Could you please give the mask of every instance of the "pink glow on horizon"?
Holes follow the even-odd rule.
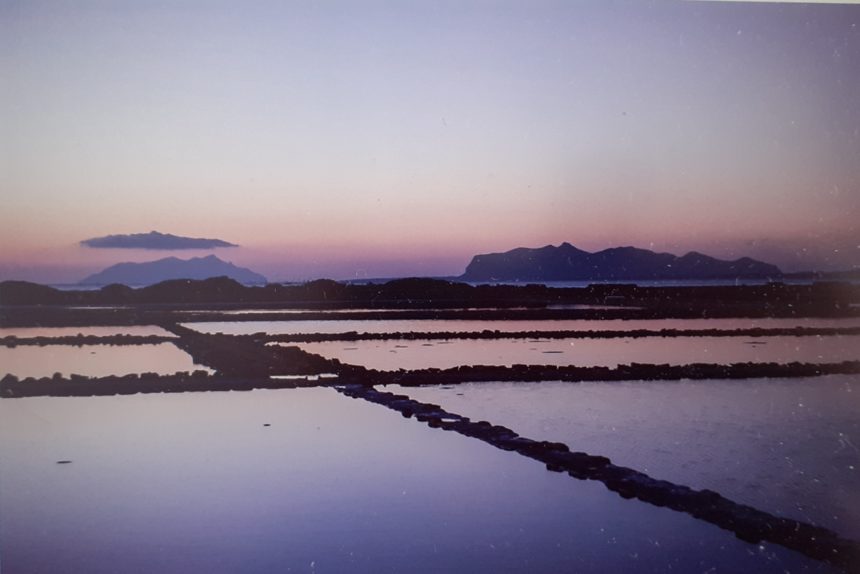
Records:
[[[187,236],[221,238],[243,247],[214,250],[215,255],[278,280],[460,274],[474,254],[568,242],[591,252],[623,244],[679,254],[694,250],[720,258],[755,257],[789,270],[860,267],[860,110],[857,106],[860,6],[699,2],[657,3],[500,2],[495,11],[481,4],[393,3],[370,8],[347,2],[273,5],[252,1],[242,11],[223,6],[55,6],[49,11],[24,2],[0,9],[0,76],[9,87],[0,101],[0,191],[0,278],[36,278],[47,282],[73,281],[117,262],[196,256],[210,253],[84,249],[77,242],[95,236],[156,230]]]

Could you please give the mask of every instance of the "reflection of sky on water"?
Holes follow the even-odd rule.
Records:
[[[344,397],[329,389],[82,398],[0,399],[0,552],[5,572],[148,572],[554,572],[688,571],[781,572],[820,565],[777,547],[750,545],[717,528],[675,512],[620,498],[600,485],[549,472],[533,461],[454,434],[432,429],[380,407]]]
[[[348,363],[381,370],[432,368],[448,368],[464,365],[501,365],[528,364],[592,366],[613,366],[632,363],[676,364],[705,363],[772,362],[788,363],[793,361],[823,363],[860,359],[860,336],[830,336],[826,337],[772,337],[760,338],[738,337],[659,337],[592,339],[504,339],[439,341],[429,340],[339,341],[297,344],[304,350]]]
[[[212,313],[234,315],[278,314],[291,315],[308,313],[329,314],[380,313],[401,313],[405,311],[413,312],[418,311],[437,311],[437,308],[330,308],[326,309],[314,308],[252,308],[221,310],[217,309],[182,310],[174,311],[183,314],[187,313],[202,314]],[[480,309],[474,308],[456,308],[460,311],[477,310],[485,310],[489,308],[481,307]],[[584,305],[576,305],[575,308],[592,308],[596,306]],[[519,307],[513,309],[525,309],[525,307]],[[497,310],[492,308],[488,309]]]
[[[92,376],[122,375],[133,373],[153,372],[161,374],[170,374],[183,371],[210,370],[193,362],[191,356],[170,343],[138,345],[85,345],[81,346],[61,345],[0,347],[0,376],[10,373],[20,378],[29,377],[46,377],[58,372],[66,376],[73,374]]]
[[[621,331],[639,329],[737,329],[760,328],[825,327],[845,328],[860,327],[860,317],[837,319],[812,318],[710,319],[611,320],[373,320],[325,320],[189,322],[185,326],[203,333],[221,333],[235,335],[263,332],[270,334],[324,333],[341,333],[353,331],[361,333],[420,332],[464,332],[490,330],[498,330],[502,332],[580,330],[617,330]]]
[[[152,335],[173,337],[173,334],[158,326],[152,325],[137,325],[133,326],[91,326],[69,327],[8,327],[0,328],[0,338],[11,336],[22,338],[29,337],[51,337],[83,335],[94,336],[106,336],[123,335],[146,336]]]
[[[818,378],[735,381],[630,382],[614,383],[480,383],[441,387],[408,388],[386,387],[391,392],[403,392],[418,400],[435,403],[452,412],[510,427],[530,438],[565,442],[573,449],[608,456],[616,464],[632,467],[656,477],[694,487],[712,489],[734,500],[770,512],[820,524],[854,538],[860,538],[860,395],[860,376],[831,376]]]
[[[413,312],[418,311],[431,312],[441,310],[437,308],[365,308],[331,308],[327,309],[313,308],[251,308],[222,310],[218,309],[194,309],[173,311],[182,314],[206,314],[213,313],[231,315],[242,315],[275,314],[292,315],[306,313],[333,314],[376,313],[401,313],[405,311]],[[582,304],[571,304],[567,305],[548,305],[547,309],[634,309],[638,307]],[[496,311],[500,308],[488,307],[458,307],[450,310],[467,311]],[[504,307],[508,311],[529,309],[526,307]],[[450,309],[441,309],[445,312]]]

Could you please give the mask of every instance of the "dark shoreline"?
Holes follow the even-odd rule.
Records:
[[[59,305],[45,306],[16,306],[0,305],[0,327],[73,327],[155,325],[197,322],[310,321],[352,320],[356,321],[417,320],[535,321],[540,320],[596,320],[609,321],[670,319],[765,318],[847,318],[860,317],[860,308],[835,308],[831,305],[783,306],[744,304],[745,305],[683,306],[631,309],[554,309],[544,308],[522,309],[467,309],[374,311],[350,312],[306,312],[285,314],[267,313],[232,314],[212,312],[196,314],[176,311],[181,309],[166,309],[160,306],[137,306],[114,309],[82,309]]]
[[[237,314],[212,311],[187,313],[183,306],[167,307],[159,305],[141,305],[112,309],[83,309],[61,305],[43,306],[0,306],[0,327],[58,326],[69,327],[106,326],[159,325],[168,323],[269,321],[323,321],[346,320],[364,321],[399,320],[444,320],[457,319],[490,321],[499,320],[586,319],[603,320],[645,318],[656,318],[654,312],[565,309],[557,310],[541,308],[529,309],[430,309],[414,310],[402,309],[391,311],[371,310],[358,312],[334,311],[321,312],[307,311],[286,314],[272,313],[259,313]]]
[[[248,335],[231,335],[237,338],[245,338],[258,342],[297,343],[343,341],[347,342],[393,340],[470,340],[529,339],[581,339],[709,337],[751,337],[755,338],[782,336],[802,337],[851,336],[860,335],[860,326],[854,327],[807,327],[728,329],[659,329],[612,330],[504,331],[494,330],[470,331],[406,332],[370,333],[363,332],[276,334],[259,333]],[[151,335],[144,336],[123,334],[111,335],[79,335],[20,337],[12,335],[0,337],[0,347],[66,345],[75,346],[98,345],[122,346],[131,345],[144,345],[176,342],[177,336]]]
[[[603,284],[580,288],[550,287],[543,285],[473,285],[433,279],[400,279],[381,284],[347,284],[321,280],[297,286],[271,284],[264,287],[247,287],[225,277],[196,281],[170,281],[138,289],[113,284],[97,291],[62,291],[32,283],[6,281],[0,284],[0,326],[83,324],[136,324],[162,321],[387,319],[470,318],[485,320],[571,318],[611,319],[713,317],[741,317],[860,316],[860,309],[850,307],[860,301],[860,286],[848,283],[814,283],[810,285],[771,284],[742,286],[641,287],[631,284]],[[250,317],[223,312],[238,309],[272,309],[273,314],[255,313]],[[300,308],[303,312],[285,317],[275,311]],[[333,310],[364,309],[368,311],[337,314]],[[555,308],[575,305],[596,306],[601,308]],[[208,312],[177,314],[175,310]]]
[[[263,339],[269,342],[298,343],[307,342],[401,340],[469,340],[527,339],[593,339],[658,337],[663,338],[690,337],[759,337],[792,336],[796,337],[845,336],[860,335],[860,327],[834,328],[795,327],[789,328],[713,329],[670,329],[650,330],[646,329],[624,330],[573,330],[501,331],[497,330],[467,331],[365,333],[355,331],[329,334],[313,333],[270,335],[264,334],[247,335],[258,340]]]
[[[0,346],[13,348],[17,346],[37,346],[62,345],[81,347],[91,345],[125,346],[146,345],[175,342],[176,337],[172,336],[153,335],[141,336],[120,334],[107,336],[86,335],[48,336],[24,337],[10,336],[0,337]]]

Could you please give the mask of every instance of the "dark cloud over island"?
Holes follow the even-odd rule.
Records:
[[[184,237],[152,231],[148,233],[110,235],[83,240],[79,243],[85,247],[98,248],[142,249],[159,250],[208,249],[222,247],[238,247],[238,245],[218,239]]]

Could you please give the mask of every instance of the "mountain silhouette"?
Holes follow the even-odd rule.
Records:
[[[657,253],[649,250],[632,247],[616,247],[593,253],[579,249],[566,242],[558,246],[549,245],[539,248],[519,248],[503,253],[475,255],[459,279],[469,281],[593,281],[648,280],[764,278],[778,278],[783,275],[778,267],[746,257],[732,261],[721,260],[696,252],[690,252],[680,257],[669,253]]]
[[[224,276],[245,284],[259,284],[268,282],[265,277],[246,268],[239,267],[224,261],[213,255],[185,260],[172,257],[142,263],[120,263],[109,267],[82,280],[78,284],[93,285],[105,285],[115,283],[125,285],[149,285],[172,279],[204,279]]]

